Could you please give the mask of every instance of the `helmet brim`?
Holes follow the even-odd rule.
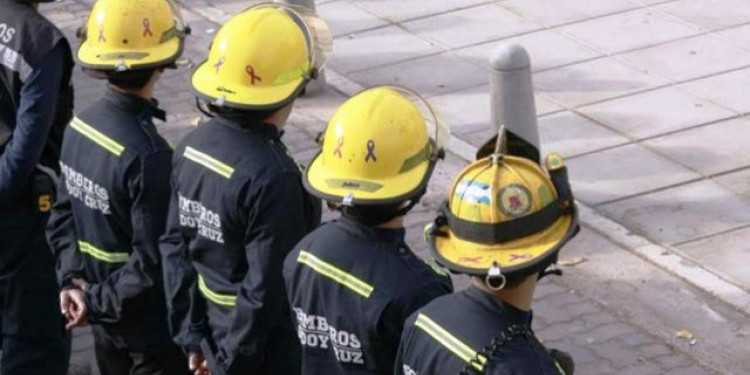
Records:
[[[260,110],[274,108],[285,105],[298,97],[304,89],[308,81],[307,77],[300,77],[283,84],[271,86],[249,86],[230,82],[222,82],[215,73],[215,67],[206,60],[193,72],[191,79],[191,86],[196,95],[212,103],[221,101],[223,106],[239,109],[250,110]]]
[[[346,197],[350,196],[352,205],[381,205],[401,202],[410,199],[426,188],[436,163],[427,159],[408,171],[397,175],[382,179],[373,179],[363,180],[353,179],[349,176],[326,168],[323,164],[323,156],[321,151],[313,160],[308,168],[304,180],[304,186],[310,193],[324,200],[335,203],[343,203]],[[365,153],[360,157],[365,158]]]
[[[543,265],[549,264],[561,247],[577,234],[579,228],[577,208],[573,207],[571,213],[560,218],[548,227],[544,231],[512,241],[499,244],[487,244],[472,242],[459,238],[446,226],[436,229],[425,234],[432,255],[438,263],[454,272],[464,274],[476,276],[486,276],[490,268],[496,263],[506,276],[522,273],[530,269],[536,269]]]
[[[118,66],[123,63],[128,70],[141,70],[161,67],[172,64],[182,55],[184,47],[184,39],[180,37],[176,37],[155,47],[144,50],[129,50],[113,51],[94,46],[90,43],[83,41],[79,46],[76,53],[76,60],[79,65],[85,68],[96,70],[116,71]]]

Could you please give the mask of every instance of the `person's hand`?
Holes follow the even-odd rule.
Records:
[[[207,361],[202,354],[190,352],[189,355],[188,362],[189,370],[193,371],[194,375],[212,375],[208,367]]]
[[[66,324],[65,328],[68,330],[72,330],[73,328],[88,325],[88,309],[84,292],[79,289],[70,289],[60,292],[60,304],[61,312],[66,319]]]

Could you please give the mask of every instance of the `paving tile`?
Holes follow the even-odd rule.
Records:
[[[750,224],[750,200],[733,193],[708,179],[696,182],[601,206],[598,208],[605,214],[633,231],[658,242],[671,244],[684,242]]]
[[[383,28],[364,32],[358,34],[335,38],[335,51],[330,61],[330,66],[339,73],[348,73],[418,57],[424,55],[437,53],[441,51],[438,47],[432,45],[428,42],[395,26],[391,26]]]
[[[635,3],[639,5],[653,5],[658,4],[671,2],[676,1],[680,1],[678,0],[628,0]]]
[[[539,118],[539,124],[540,138],[542,146],[542,153],[559,152],[563,157],[568,158],[590,152],[628,143],[628,139],[586,118],[572,112],[566,111]]]
[[[454,10],[488,2],[488,0],[441,0],[437,1],[433,0],[427,1],[403,0],[357,0],[354,4],[382,17],[388,20],[395,21],[401,21],[410,19]]]
[[[429,100],[443,116],[454,134],[464,134],[471,133],[485,129],[489,135],[491,118],[489,85],[483,85],[434,97]],[[537,96],[535,101],[539,115],[555,111],[561,110],[561,107],[546,99]],[[490,136],[482,134],[480,139],[485,140]]]
[[[681,84],[676,86],[698,94],[713,101],[743,114],[750,112],[750,95],[747,94],[748,87],[750,87],[750,69],[743,69]]]
[[[682,164],[700,172],[705,175],[711,175],[739,168],[750,165],[750,120],[743,118],[739,118],[705,126],[694,129],[672,134],[646,141],[645,145],[659,151]]]
[[[698,27],[665,15],[660,12],[650,9],[638,9],[632,11],[599,18],[566,26],[558,29],[562,33],[570,35],[589,46],[593,46],[610,53],[615,53],[635,49],[668,41],[682,38],[697,34],[700,30]]]
[[[737,116],[734,112],[718,106],[707,100],[673,87],[659,89],[580,108],[580,111],[626,134],[635,139],[640,139],[679,130],[689,127]]]
[[[532,70],[536,71],[554,68],[560,66],[600,57],[600,53],[575,42],[553,31],[547,30],[542,30],[531,33],[508,38],[494,42],[486,43],[457,50],[456,53],[484,67],[488,67],[490,55],[499,44],[518,44],[524,47],[529,54],[532,64]]]
[[[657,87],[666,84],[664,80],[641,72],[609,57],[580,63],[538,73],[534,75],[534,82],[537,89],[561,103],[570,106],[577,106],[621,96]]]
[[[677,82],[710,75],[750,65],[750,52],[730,44],[719,38],[709,35],[703,35],[692,38],[636,51],[630,52],[620,55],[624,59],[641,69]]]
[[[720,270],[718,273],[736,283],[746,290],[750,290],[750,272],[747,271],[747,265],[750,264],[750,228],[746,228],[712,236],[704,239],[683,244],[677,245],[678,249],[684,252],[696,260],[702,265],[710,268],[714,270]],[[716,250],[721,248],[721,252]]]
[[[481,68],[449,53],[445,53],[437,55],[430,56],[377,68],[361,71],[351,75],[350,78],[359,83],[366,86],[371,86],[379,84],[393,84],[404,85],[413,89],[426,96],[435,96],[476,86],[488,82],[487,72]]]
[[[234,15],[239,13],[243,11],[256,3],[262,2],[262,0],[234,0],[232,1],[209,1],[209,3],[223,10],[230,15]]]
[[[589,204],[597,204],[670,186],[701,177],[695,173],[652,152],[636,144],[632,144],[603,151],[585,155],[567,160],[573,188],[577,198]]]
[[[539,116],[564,110],[564,107],[554,101],[543,94],[537,93],[535,98],[535,102],[537,111],[537,115]]]
[[[523,17],[527,17],[547,26],[552,26],[574,22],[594,18],[606,14],[610,14],[636,8],[638,4],[625,0],[580,0],[570,1],[548,0],[508,0],[497,3]]]
[[[729,42],[740,46],[746,49],[750,49],[750,24],[746,25],[735,27],[715,33],[715,35],[719,37],[724,39]]]
[[[713,178],[714,181],[732,191],[743,196],[750,198],[750,175],[750,169],[747,169],[723,175]]]
[[[326,20],[335,36],[347,35],[356,32],[389,24],[388,22],[346,1],[338,1],[322,4],[317,6],[318,13]]]
[[[490,109],[490,97],[488,84],[430,98],[430,101],[437,110],[441,113],[445,120],[451,127],[451,132],[455,134],[464,134],[479,130],[489,129],[491,120]]]
[[[532,31],[541,28],[537,23],[521,18],[505,9],[494,4],[488,4],[481,6],[475,7],[403,23],[402,26],[420,36],[438,43],[449,48],[457,48]]]
[[[719,3],[714,0],[682,0],[659,5],[657,8],[677,17],[696,24],[706,29],[711,30],[723,28],[748,22],[750,19],[750,2],[743,0],[723,0]]]

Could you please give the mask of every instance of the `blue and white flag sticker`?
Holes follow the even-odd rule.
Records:
[[[489,185],[481,182],[470,180],[462,180],[459,184],[454,194],[466,202],[471,203],[490,205],[491,197]]]

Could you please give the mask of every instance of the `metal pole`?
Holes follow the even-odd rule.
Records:
[[[306,96],[314,94],[323,91],[326,82],[325,69],[321,69],[317,78],[309,83],[306,88]],[[275,0],[276,2],[299,6],[315,11],[315,0]]]
[[[519,137],[539,150],[540,144],[530,60],[529,56],[525,49],[519,45],[513,44],[501,44],[493,52],[489,60],[490,65],[491,121],[494,133],[498,131],[501,125],[505,125],[507,130]]]

